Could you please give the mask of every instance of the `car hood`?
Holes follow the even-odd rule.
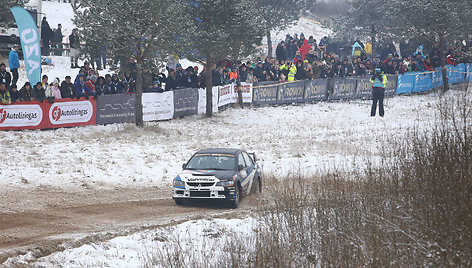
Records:
[[[183,170],[179,175],[179,176],[183,181],[196,180],[194,181],[206,180],[210,180],[212,181],[217,179],[221,181],[227,180],[231,180],[234,175],[238,173],[237,172],[233,170]]]

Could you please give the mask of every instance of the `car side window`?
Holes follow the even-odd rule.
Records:
[[[253,161],[252,160],[246,152],[245,152],[243,153],[242,153],[246,163],[248,167],[252,166],[253,165]]]
[[[238,157],[238,165],[242,165],[245,169],[247,167],[246,162],[245,164],[244,158],[242,154],[239,154]]]

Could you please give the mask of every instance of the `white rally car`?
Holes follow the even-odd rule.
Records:
[[[210,199],[225,200],[229,202],[232,208],[237,208],[242,197],[248,194],[262,191],[262,169],[256,162],[255,154],[248,154],[246,151],[237,149],[205,149],[196,152],[188,162],[183,165],[183,171],[173,180],[173,198],[178,205],[183,204],[184,201],[195,199]]]

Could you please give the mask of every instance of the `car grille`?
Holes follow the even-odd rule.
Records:
[[[210,191],[190,191],[190,196],[193,197],[210,197]]]
[[[196,182],[187,182],[188,185],[194,187],[209,187],[214,185],[214,182],[206,182],[202,183]]]

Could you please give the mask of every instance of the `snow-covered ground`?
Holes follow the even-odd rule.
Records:
[[[377,156],[379,145],[396,136],[401,136],[414,125],[428,125],[433,119],[438,98],[435,94],[419,96],[401,96],[386,100],[386,114],[384,118],[370,116],[370,102],[364,101],[337,103],[321,103],[296,106],[231,109],[221,112],[209,119],[196,116],[170,121],[149,123],[145,129],[138,129],[132,124],[116,124],[104,126],[94,126],[41,131],[20,131],[0,132],[0,142],[5,149],[2,154],[5,160],[0,163],[0,185],[32,187],[43,185],[74,187],[86,184],[92,186],[167,186],[192,154],[199,149],[211,147],[228,147],[243,148],[256,153],[261,158],[265,174],[281,176],[296,172],[306,174],[333,168],[350,168],[354,163],[362,164],[363,157]]]
[[[87,244],[80,247],[66,250],[41,258],[33,263],[29,262],[34,259],[31,253],[7,260],[4,264],[7,266],[24,265],[40,267],[166,267],[153,262],[153,258],[158,258],[154,261],[161,263],[160,255],[172,259],[174,255],[178,255],[179,251],[185,252],[185,256],[193,258],[181,261],[190,265],[196,259],[199,263],[218,264],[224,259],[228,259],[230,255],[224,251],[228,241],[232,239],[244,239],[250,236],[257,226],[256,221],[252,218],[244,219],[214,219],[190,221],[176,226],[147,231],[127,236],[118,237],[106,242],[100,242]]]

